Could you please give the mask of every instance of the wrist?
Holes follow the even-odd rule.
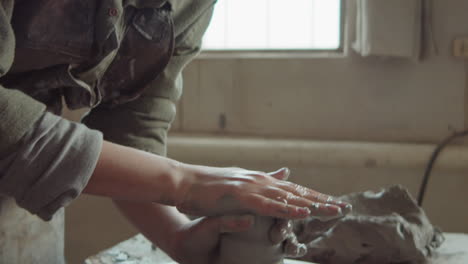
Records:
[[[179,233],[185,226],[189,225],[190,221],[186,216],[177,211],[174,207],[161,205],[156,203],[127,201],[119,200],[114,200],[115,204],[134,226],[149,240],[162,250],[172,257],[175,256],[176,249],[176,238],[180,237]]]
[[[195,181],[195,179],[200,172],[196,165],[193,165],[180,162],[175,162],[177,163],[174,167],[174,175],[176,175],[176,189],[174,193],[175,197],[174,199],[175,203],[174,206],[178,206],[183,200],[185,198],[188,191]]]

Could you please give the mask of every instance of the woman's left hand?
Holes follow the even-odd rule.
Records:
[[[336,200],[332,197],[293,183],[285,181],[289,175],[289,169],[284,168],[272,173],[268,173],[237,168],[220,168],[201,166],[185,165],[183,176],[173,199],[178,210],[186,214],[200,216],[211,216],[245,214],[251,214],[286,219],[304,219],[310,216],[329,218],[337,218],[341,217],[348,204]]]
[[[214,264],[219,255],[218,254],[220,239],[222,234],[238,232],[246,232],[253,226],[255,217],[251,215],[246,215],[242,216],[203,217],[188,223],[180,227],[175,233],[168,254],[176,261],[180,264]],[[295,258],[302,257],[307,251],[305,245],[299,243],[294,234],[292,228],[291,221],[283,220],[278,219],[270,230],[268,238],[271,242],[272,247],[279,244],[283,244],[283,250],[285,257],[290,257]]]
[[[212,217],[205,217],[194,220],[182,226],[176,231],[172,241],[170,249],[167,253],[176,261],[180,264],[213,264],[218,255],[218,246],[222,234],[229,233],[246,231],[252,227],[254,219],[253,216],[246,215],[236,217],[232,216]]]

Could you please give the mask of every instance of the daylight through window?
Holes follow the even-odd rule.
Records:
[[[332,50],[340,48],[341,36],[341,0],[291,0],[287,1],[281,0],[221,0],[216,4],[214,15],[203,44],[204,50],[289,50],[293,49],[308,50],[319,49]]]

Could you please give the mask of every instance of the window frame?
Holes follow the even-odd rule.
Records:
[[[288,58],[327,57],[341,57],[344,55],[346,48],[346,33],[347,7],[346,0],[340,0],[340,27],[339,46],[335,49],[246,49],[214,50],[201,50],[198,58],[202,59],[221,58]]]

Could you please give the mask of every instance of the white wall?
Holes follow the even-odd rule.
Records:
[[[198,132],[225,132],[237,134],[304,137],[308,138],[395,141],[435,141],[448,134],[449,128],[460,129],[464,127],[464,107],[465,73],[462,60],[450,56],[451,42],[455,36],[468,35],[467,2],[462,0],[434,0],[434,32],[440,52],[438,56],[433,54],[421,63],[400,59],[362,59],[349,50],[345,56],[297,58],[217,59],[200,59],[190,65],[186,72],[187,79],[180,114],[180,127],[183,131]],[[349,10],[348,25],[349,41],[353,40],[354,22],[353,1],[347,1]],[[225,129],[219,129],[219,117],[222,113],[226,115],[227,125]]]
[[[309,140],[347,141],[402,142],[409,144],[419,142],[433,143],[450,133],[451,129],[465,129],[466,87],[464,61],[450,57],[451,42],[455,36],[468,35],[468,0],[434,0],[434,32],[440,52],[438,56],[432,54],[423,62],[419,63],[398,59],[362,59],[350,51],[344,56],[310,56],[302,58],[277,58],[211,59],[206,57],[195,60],[185,71],[185,92],[179,108],[179,115],[174,127],[179,136],[203,134],[215,139],[221,136],[270,138],[275,143],[277,138],[287,139],[294,138]],[[395,168],[383,162],[378,166],[344,167],[338,161],[335,166],[305,166],[297,163],[278,160],[269,164],[262,164],[240,158],[220,159],[222,153],[216,153],[199,162],[214,165],[238,165],[257,169],[270,170],[283,166],[290,166],[294,173],[292,180],[328,193],[339,194],[400,183],[405,185],[416,194],[424,166],[406,168]],[[67,252],[71,263],[79,263],[78,259],[96,252],[134,233],[133,229],[121,218],[107,200],[88,197],[83,197],[70,206],[67,214],[69,226],[67,230]],[[466,171],[436,170],[428,192],[426,208],[433,222],[448,231],[468,231],[466,210],[460,210],[468,199]],[[197,159],[183,156],[171,142],[168,154],[191,162]],[[354,1],[348,0],[348,19],[352,22]],[[220,115],[226,116],[226,127],[220,127]],[[190,149],[190,144],[185,144],[185,148]]]
[[[186,83],[176,128],[184,140],[184,134],[203,134],[215,137],[257,137],[270,139],[270,145],[276,145],[279,139],[291,139],[341,141],[403,142],[410,145],[416,143],[434,143],[449,135],[452,131],[467,128],[466,76],[465,61],[451,56],[454,37],[468,36],[468,2],[461,0],[433,0],[433,31],[439,53],[435,54],[426,41],[427,54],[421,63],[403,59],[361,58],[348,48],[343,55],[326,56],[322,55],[288,58],[263,57],[251,58],[228,58],[204,56],[190,65],[186,71]],[[293,180],[335,194],[373,189],[393,183],[404,183],[415,195],[421,180],[425,164],[420,164],[415,168],[401,170],[384,163],[374,168],[353,169],[345,168],[337,161],[336,168],[316,165],[309,167],[278,161],[276,167],[289,166],[296,168]],[[435,223],[450,231],[468,231],[468,214],[458,209],[468,197],[465,191],[468,186],[467,169],[454,172],[446,170],[435,171],[429,188],[426,209]],[[197,145],[188,143],[185,147],[178,145],[179,149],[171,153],[175,158],[215,165],[228,165],[222,153],[228,149],[219,146],[220,153],[198,157],[187,157],[184,153]],[[258,157],[248,162],[245,157],[234,158],[231,154],[230,164],[275,170],[274,164],[260,164],[262,158]],[[347,2],[347,47],[353,42],[355,13],[353,0]],[[227,126],[220,126],[220,118],[224,114]],[[281,156],[279,147],[277,156]]]

